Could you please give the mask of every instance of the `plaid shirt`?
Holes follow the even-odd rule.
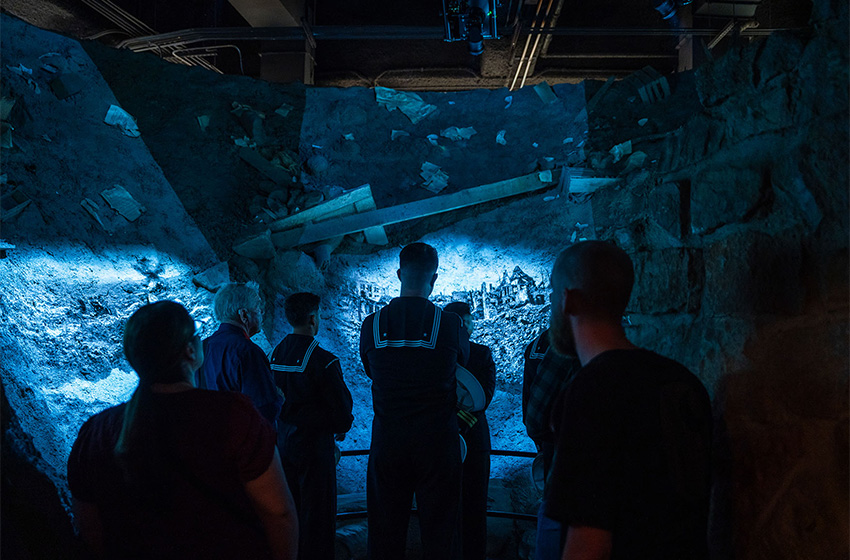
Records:
[[[566,356],[556,353],[553,348],[548,348],[530,384],[527,408],[524,420],[528,434],[540,449],[542,443],[554,443],[554,437],[550,425],[550,419],[553,407],[582,365],[576,356]]]

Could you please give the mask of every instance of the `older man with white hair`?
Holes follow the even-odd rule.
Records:
[[[255,283],[229,283],[220,288],[214,298],[214,313],[217,320],[221,322],[219,329],[211,336],[203,341],[205,359],[198,373],[198,386],[202,388],[241,392],[249,398],[261,414],[274,425],[280,412],[283,400],[274,383],[268,359],[259,347],[250,338],[259,332],[262,319],[262,301]]]

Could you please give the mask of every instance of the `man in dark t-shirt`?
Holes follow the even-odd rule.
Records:
[[[548,516],[561,521],[567,528],[563,558],[605,558],[702,559],[707,557],[706,534],[710,483],[711,412],[708,394],[700,381],[681,364],[630,344],[620,323],[635,279],[630,258],[616,246],[597,240],[573,245],[559,255],[552,273],[552,344],[563,353],[571,338],[582,365],[566,391],[556,432],[556,451],[547,487]]]
[[[319,328],[319,295],[303,292],[287,296],[284,305],[285,316],[293,329],[276,347],[271,356],[271,368],[276,386],[283,392],[285,398],[278,423],[278,442],[282,463],[299,518],[299,559],[333,560],[336,524],[335,520],[337,500],[335,451],[334,437],[336,433],[340,440],[352,425],[352,397],[344,381],[339,359],[333,354],[319,346],[316,338]]]
[[[367,375],[372,381],[374,416],[367,476],[368,532],[369,557],[373,560],[398,560],[405,557],[406,539],[411,505],[415,493],[424,559],[447,560],[454,558],[461,486],[461,462],[456,405],[456,364],[466,365],[469,354],[468,335],[457,315],[444,312],[428,300],[437,277],[438,258],[434,248],[424,243],[413,243],[401,250],[398,276],[401,282],[401,295],[363,321],[360,336],[360,355]]]

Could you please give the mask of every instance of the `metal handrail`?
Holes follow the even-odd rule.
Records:
[[[511,456],[529,458],[536,458],[537,452],[508,450],[491,450],[489,454],[497,456]],[[342,457],[351,456],[360,456],[369,454],[369,449],[357,449],[353,450],[341,450],[340,454]]]
[[[514,512],[510,512],[494,510],[487,510],[486,513],[488,517],[509,519],[534,522],[538,521],[536,515]],[[528,458],[535,458],[538,453],[525,451],[505,450],[491,450],[489,454],[497,456],[510,456]],[[338,521],[357,519],[362,519],[368,517],[368,511],[362,510],[351,512],[343,512],[335,514]],[[358,456],[369,455],[369,449],[357,449],[355,450],[348,450],[340,452],[341,457]],[[411,514],[418,515],[417,508],[411,508]]]
[[[486,510],[487,517],[519,520],[524,521],[537,522],[537,516],[532,514],[525,514],[521,513],[491,510]],[[344,521],[367,518],[368,516],[368,511],[363,510],[359,511],[337,513],[336,517],[337,521]],[[418,510],[412,507],[410,513],[413,515],[418,515]]]

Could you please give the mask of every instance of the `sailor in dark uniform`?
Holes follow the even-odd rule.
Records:
[[[496,368],[491,349],[485,345],[470,342],[470,356],[465,368],[476,378],[484,391],[485,399],[483,409],[462,415],[464,420],[460,421],[462,433],[467,445],[467,454],[463,464],[462,489],[461,524],[462,556],[463,560],[485,560],[487,539],[486,511],[489,481],[491,445],[489,427],[485,412],[493,397],[496,383]],[[443,311],[457,314],[461,319],[470,337],[474,331],[474,322],[469,304],[462,302],[452,302],[445,307]]]
[[[401,250],[398,276],[401,282],[401,295],[363,321],[360,337],[360,352],[366,373],[372,380],[374,416],[367,482],[368,526],[368,547],[370,560],[398,560],[404,558],[410,510],[415,493],[419,518],[423,557],[432,560],[450,560],[457,552],[457,530],[461,483],[461,458],[456,409],[456,365],[466,365],[469,353],[468,335],[458,315],[443,312],[428,300],[437,277],[438,258],[435,248],[423,243],[413,243]]]
[[[278,423],[279,430],[278,445],[286,477],[295,502],[300,528],[298,558],[302,560],[333,560],[334,554],[336,503],[337,503],[334,435],[340,440],[352,425],[352,397],[344,381],[338,357],[320,347],[315,337],[319,328],[319,296],[309,293],[296,293],[287,298],[284,305],[285,314],[294,332],[286,336],[275,349],[271,358],[271,367],[275,383],[284,394],[285,399]]]

